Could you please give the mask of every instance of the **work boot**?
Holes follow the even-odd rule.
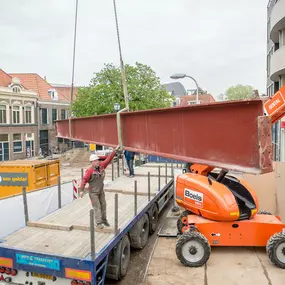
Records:
[[[107,220],[105,221],[103,221],[103,223],[106,227],[110,227],[110,225]]]
[[[96,223],[96,227],[100,229],[103,229],[104,227],[102,223],[98,223],[97,225]]]

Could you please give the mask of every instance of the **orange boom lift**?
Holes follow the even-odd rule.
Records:
[[[214,167],[196,164],[189,165],[189,172],[179,176],[176,182],[176,201],[178,205],[185,209],[181,214],[177,222],[177,228],[180,235],[177,241],[176,248],[176,253],[178,258],[185,266],[194,267],[199,267],[206,263],[210,256],[211,246],[247,246],[266,247],[269,258],[276,266],[285,269],[285,225],[280,221],[280,217],[265,211],[259,211],[258,200],[256,193],[245,180],[228,175],[228,170],[221,169],[219,173],[213,172]],[[264,104],[265,113],[269,118],[272,125],[285,115],[285,85],[277,93]]]

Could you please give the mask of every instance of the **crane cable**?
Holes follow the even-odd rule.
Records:
[[[76,0],[75,20],[74,35],[73,55],[73,60],[72,65],[73,63],[72,70],[72,75],[71,92],[71,99],[70,106],[69,123],[69,136],[71,139],[72,134],[71,123],[72,113],[72,109],[74,93],[74,81],[75,63],[75,57],[76,45],[77,27],[78,8],[78,0]]]
[[[121,71],[123,88],[124,93],[125,107],[128,111],[129,109],[129,98],[127,88],[125,70],[122,55],[122,51],[121,47],[120,38],[119,28],[118,19],[117,13],[116,0],[113,0],[114,11],[115,17],[116,27],[118,43],[119,50],[120,62]]]
[[[122,56],[122,52],[120,40],[120,36],[119,29],[117,11],[116,2],[117,1],[113,0],[114,11],[115,15],[116,27],[118,43],[119,48],[120,62],[121,71],[123,88],[124,94],[125,103],[125,107],[128,111],[129,109],[128,94],[126,82],[125,70]],[[71,92],[71,105],[70,107],[71,109],[69,117],[69,136],[71,139],[72,135],[71,121],[72,115],[72,108],[74,92],[74,82],[75,62],[76,43],[77,29],[78,8],[78,0],[76,0],[75,20],[74,35],[73,57],[72,75]]]

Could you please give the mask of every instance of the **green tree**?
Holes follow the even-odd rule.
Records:
[[[243,85],[239,84],[237,85],[229,87],[225,93],[226,97],[226,100],[230,101],[231,100],[237,100],[250,99],[254,97],[253,92],[254,88],[253,87],[248,85]]]
[[[105,64],[104,68],[91,79],[90,85],[79,89],[74,102],[72,110],[76,117],[95,115],[105,114],[114,112],[114,104],[118,102],[123,109],[125,106],[123,88],[120,68],[116,67],[112,64]],[[127,65],[125,66],[126,80],[129,97],[129,107],[131,111],[158,108],[169,107],[173,97],[166,92],[166,90],[161,87],[160,81],[153,70],[148,66],[137,62],[134,66]]]

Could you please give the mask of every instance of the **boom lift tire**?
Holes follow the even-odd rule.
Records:
[[[128,235],[126,234],[121,240],[113,249],[110,253],[109,255],[107,268],[106,273],[106,277],[117,281],[123,279],[127,272],[129,264],[131,251],[130,242]]]
[[[176,253],[177,257],[184,266],[191,267],[200,267],[204,265],[208,260],[210,256],[211,250],[210,244],[205,236],[199,232],[193,231],[188,231],[179,237],[176,244]]]
[[[149,220],[150,224],[149,229],[149,233],[152,234],[154,233],[157,227],[158,221],[158,217],[159,213],[158,212],[158,208],[156,204],[153,204],[151,208],[148,213],[149,213]]]
[[[277,233],[271,236],[267,243],[266,248],[267,253],[270,260],[270,261],[278,267],[284,269],[285,269],[285,233],[283,232],[279,232],[281,233]]]
[[[130,231],[129,234],[130,235],[131,247],[137,249],[143,249],[146,244],[148,240],[150,223],[149,224],[149,219],[147,214],[144,214],[139,221],[136,222],[136,223]]]
[[[268,211],[264,210],[259,210],[257,214],[268,215],[272,215],[272,213]]]
[[[177,221],[177,229],[179,234],[183,234],[182,229],[185,225],[182,221],[182,219],[188,217],[186,216],[191,215],[191,212],[187,210],[184,210],[180,215]]]

